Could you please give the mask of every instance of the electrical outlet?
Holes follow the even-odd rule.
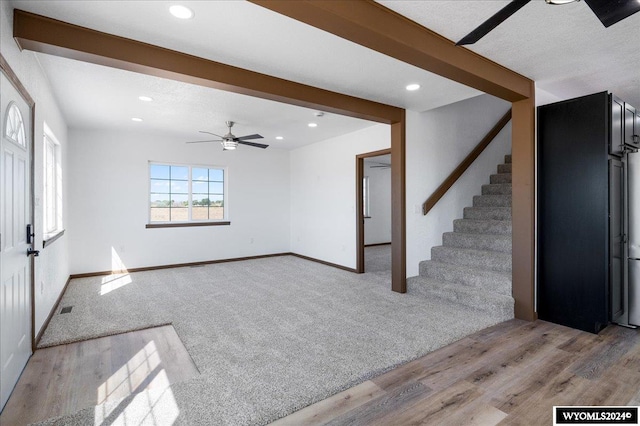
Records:
[[[250,238],[250,244],[253,244],[254,242],[254,238],[252,238],[254,237]]]
[[[44,283],[45,282],[41,281],[41,290],[40,288],[41,295],[44,291]]]

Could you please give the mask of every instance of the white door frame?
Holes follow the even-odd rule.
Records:
[[[30,115],[28,118],[30,129],[30,135],[27,142],[30,147],[29,162],[30,160],[30,186],[28,194],[31,212],[29,222],[34,226],[35,213],[34,170],[35,134],[35,102],[10,66],[0,53],[0,70],[11,83],[18,92],[29,107]],[[30,294],[31,352],[35,351],[35,269],[33,256],[30,256]]]

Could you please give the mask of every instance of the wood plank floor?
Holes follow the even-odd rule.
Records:
[[[168,325],[37,350],[30,359],[14,391],[0,417],[0,424],[18,426],[70,413],[147,390],[165,389],[172,383],[189,379],[199,373],[190,356],[172,326]]]
[[[513,320],[477,333],[389,372],[301,410],[271,424],[276,426],[291,425],[442,425],[551,425],[553,405],[640,405],[640,331],[611,325],[597,336],[543,321],[529,322]]]
[[[595,335],[542,321],[531,323],[513,320],[479,332],[389,372],[301,410],[277,421],[274,425],[430,425],[551,425],[553,405],[640,405],[640,331],[612,326]],[[39,350],[33,355],[0,419],[0,424],[21,425],[71,412],[134,393],[187,379],[198,373],[172,326],[166,326]]]

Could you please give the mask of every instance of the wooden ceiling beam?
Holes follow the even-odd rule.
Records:
[[[121,37],[16,9],[14,13],[14,37],[20,48],[106,66],[179,81],[304,107],[389,124],[398,122],[402,119],[403,110],[399,108],[318,88],[255,72],[134,40]]]
[[[433,73],[511,102],[519,101],[534,96],[531,92],[531,80],[461,46],[455,46],[455,43],[403,16],[371,0],[354,0],[346,1],[324,0],[248,0],[253,3],[338,36]]]

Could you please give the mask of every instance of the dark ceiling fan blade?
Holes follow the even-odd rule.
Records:
[[[206,131],[198,131],[201,133],[205,133],[213,135],[220,138],[224,138],[223,136]]]
[[[238,141],[236,141],[240,144],[251,146],[264,149],[268,147],[270,145],[256,143],[252,142],[248,142],[240,140]]]
[[[260,139],[264,137],[258,134],[251,134],[253,135],[248,135],[234,138],[234,140],[239,141],[256,139]]]
[[[640,2],[631,0],[585,0],[586,3],[602,23],[604,27],[608,27],[632,15],[640,10]]]
[[[514,0],[508,4],[479,26],[456,43],[456,45],[467,45],[475,43],[520,9],[527,4],[531,0]]]
[[[190,143],[188,144],[195,143],[203,143],[218,142],[222,142],[222,140],[203,140],[199,141],[189,141],[184,143]]]

